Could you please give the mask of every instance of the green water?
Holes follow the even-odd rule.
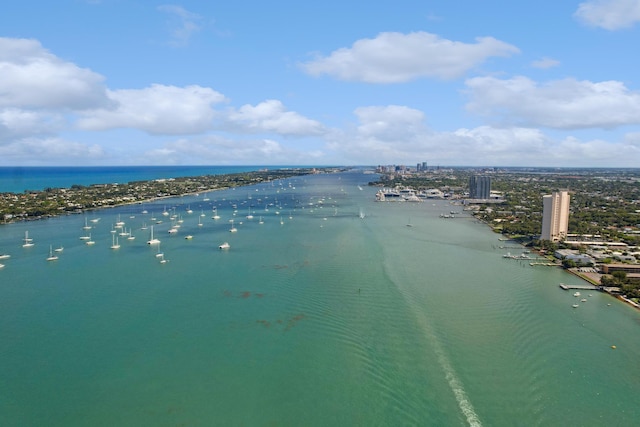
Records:
[[[497,236],[471,218],[441,219],[439,214],[461,209],[439,200],[422,203],[375,203],[369,175],[347,173],[314,176],[209,194],[206,203],[201,195],[90,213],[87,218],[101,218],[91,231],[96,244],[91,248],[79,240],[85,220],[81,215],[1,227],[0,252],[12,254],[0,272],[0,424],[11,426],[254,426],[399,425],[478,426],[635,425],[640,413],[635,397],[640,391],[639,312],[601,293],[581,291],[587,301],[574,310],[575,297],[557,285],[581,281],[559,270],[503,259]],[[120,250],[111,250],[111,228],[119,213],[137,239],[122,238]],[[152,224],[151,215],[164,222],[153,227],[168,262],[160,265],[156,249],[146,244],[150,230],[139,230],[143,223]],[[161,215],[165,207],[185,220],[176,236],[167,233],[171,221]],[[65,247],[58,261],[46,262],[50,244]],[[20,247],[26,229],[37,244],[30,249]],[[232,245],[228,252],[217,249],[224,240]],[[222,218],[211,219],[214,204]],[[231,218],[239,232],[229,233]],[[245,218],[251,208],[254,219]]]

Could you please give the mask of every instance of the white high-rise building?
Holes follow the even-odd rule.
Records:
[[[566,237],[568,230],[570,197],[567,191],[563,191],[543,196],[543,214],[542,223],[541,240],[558,241]]]

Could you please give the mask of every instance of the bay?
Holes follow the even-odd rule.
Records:
[[[639,390],[640,313],[603,293],[582,291],[587,301],[572,309],[577,299],[557,286],[560,282],[582,284],[577,278],[555,268],[537,267],[504,258],[497,235],[465,213],[452,220],[439,215],[461,208],[440,200],[421,203],[375,203],[375,188],[366,185],[373,176],[355,172],[313,175],[252,186],[96,211],[86,214],[92,229],[86,231],[82,214],[0,227],[0,253],[12,254],[0,271],[0,415],[3,425],[40,426],[315,425],[433,425],[456,426],[634,425],[640,413],[634,399]],[[119,237],[121,249],[111,250],[113,225],[120,219],[136,238]],[[152,224],[167,262],[161,265],[157,247],[147,244]],[[57,261],[46,262],[50,247],[64,247]],[[177,233],[170,233],[170,214],[183,221]],[[32,248],[21,247],[25,231],[35,240]],[[93,247],[78,238],[91,232]],[[230,250],[217,249],[226,240]],[[214,206],[221,219],[212,219]]]

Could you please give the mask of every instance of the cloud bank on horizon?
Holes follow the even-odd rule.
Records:
[[[640,98],[635,50],[640,20],[640,0],[592,0],[561,7],[554,2],[522,2],[506,11],[494,0],[475,10],[429,6],[413,0],[384,1],[373,7],[367,25],[356,26],[348,9],[340,19],[300,6],[284,12],[260,10],[262,3],[255,2],[255,18],[247,18],[240,6],[201,6],[197,1],[132,7],[123,19],[123,2],[107,1],[71,2],[57,23],[70,28],[67,38],[56,31],[60,27],[29,20],[35,7],[48,8],[47,2],[26,0],[0,17],[5,34],[0,33],[0,166],[33,165],[205,164],[310,165],[428,164],[483,166],[640,166]],[[122,27],[121,34],[106,34],[90,24]],[[540,29],[542,18],[549,34],[545,37],[527,29]],[[498,13],[513,13],[513,19],[490,19]],[[276,19],[307,24],[288,28]],[[328,1],[322,10],[330,11],[339,4]]]

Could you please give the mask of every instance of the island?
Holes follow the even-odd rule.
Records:
[[[46,188],[41,191],[26,190],[22,193],[0,192],[0,216],[5,224],[17,221],[42,219],[61,215],[82,213],[86,211],[128,204],[141,203],[162,198],[177,197],[189,194],[193,194],[251,185],[298,176],[321,173],[333,173],[344,169],[326,167],[324,168],[290,168],[271,170],[262,170],[241,173],[160,179],[148,181],[139,181],[124,183],[99,183],[87,186],[73,185],[69,188]]]

